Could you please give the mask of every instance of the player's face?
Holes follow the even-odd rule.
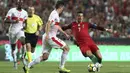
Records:
[[[84,17],[83,14],[84,13],[78,13],[77,18],[78,22],[82,22]]]
[[[34,7],[29,7],[28,10],[28,15],[31,16],[35,13],[35,11]]]
[[[61,6],[60,9],[59,13],[60,11],[60,14],[63,12],[64,6]]]
[[[17,3],[18,9],[22,9],[23,1],[24,0],[18,0]]]

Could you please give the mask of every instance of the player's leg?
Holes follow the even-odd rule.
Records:
[[[98,62],[95,64],[98,68],[98,71],[100,71],[100,67],[102,66],[101,62],[102,64],[102,57],[100,51],[99,53],[99,48],[94,44],[93,44],[90,46],[91,50],[96,57]]]
[[[80,46],[80,49],[84,57],[89,57],[94,64],[98,63],[97,62],[97,59],[93,54],[91,51],[91,50],[88,46],[87,44],[82,45],[84,44],[78,46]]]
[[[64,48],[63,46],[63,51],[61,57],[60,65],[59,66],[61,71],[70,72],[70,70],[66,69],[64,66],[67,59],[67,54],[68,56],[69,48],[67,44]]]
[[[22,61],[25,67],[27,64],[27,63],[25,59],[26,52],[26,48],[25,39],[24,31],[20,31],[17,33],[17,37],[20,41],[22,45]]]
[[[101,65],[102,61],[102,56],[100,52],[98,47],[94,44],[90,46],[91,50],[96,57],[98,61],[98,63],[100,63]]]
[[[32,55],[34,58],[35,60],[35,48],[37,44],[38,38],[39,37],[35,35],[33,39],[33,41],[31,41],[31,51]]]
[[[36,64],[41,63],[39,62],[44,61],[48,59],[49,54],[51,51],[52,47],[50,45],[49,46],[45,40],[45,35],[43,35],[42,40],[42,49],[43,47],[42,54],[43,52],[42,56],[39,57],[35,59],[31,62],[29,63],[27,67],[25,67],[27,66],[23,67],[25,73],[29,73],[28,72],[30,68],[31,67]]]
[[[17,35],[10,33],[9,34],[9,40],[11,44],[11,47],[12,51],[11,51],[14,63],[14,68],[17,69],[17,57],[16,53],[17,53],[15,50],[16,42],[17,38],[15,36]]]
[[[16,44],[11,44],[12,52],[11,51],[14,62],[14,68],[17,69],[17,54],[16,56],[17,52],[16,53],[15,48]]]
[[[31,53],[34,53],[35,52],[35,48],[37,44],[38,38],[38,36],[34,36],[33,40],[31,42]]]
[[[94,53],[97,58],[99,63],[102,64],[102,56],[99,50],[98,50]]]
[[[27,53],[28,61],[31,62],[32,60],[32,53],[34,53],[37,42],[38,38],[39,37],[34,34],[25,33],[26,39],[25,38],[26,42]]]
[[[28,73],[30,68],[35,65],[41,63],[39,62],[46,61],[47,60],[51,50],[51,46],[50,48],[45,48],[44,47],[42,56],[39,57],[35,59],[31,62],[27,65],[29,66],[24,66],[23,69],[25,73]]]
[[[40,63],[42,61],[43,61],[47,60],[52,48],[48,43],[48,42],[45,41],[45,35],[43,35],[42,38],[42,49],[43,47],[42,54],[43,52],[42,56],[39,57],[34,60],[28,64],[28,68],[29,68],[34,65]]]
[[[64,67],[66,60],[69,50],[69,48],[64,41],[63,41],[56,37],[52,37],[51,40],[50,42],[49,40],[49,44],[52,45],[53,48],[61,48],[63,51],[61,57],[60,66],[59,64],[60,71],[69,72],[71,71],[69,70]]]
[[[32,60],[32,56],[31,49],[32,48],[31,44],[31,40],[33,40],[33,35],[25,32],[26,39],[25,37],[26,47],[27,51],[26,54],[28,58],[28,59],[29,64]]]
[[[31,44],[30,43],[26,43],[26,47],[27,51],[26,54],[28,58],[28,59],[29,64],[32,60],[31,48]]]
[[[25,36],[26,36],[25,40],[26,46],[27,51],[26,54],[28,58],[28,59],[29,64],[32,60],[31,47],[31,40],[33,40],[32,35],[28,33],[25,32]]]
[[[35,65],[41,63],[39,62],[46,61],[48,59],[49,53],[43,53],[43,55],[35,59],[28,64],[28,66],[24,66],[23,69],[25,73],[29,73],[30,68]]]
[[[21,43],[18,39],[17,44],[17,50],[18,48],[17,57],[17,63],[20,64],[20,62],[21,56],[20,58],[22,44]]]
[[[46,61],[48,59],[49,53],[46,52],[42,54],[43,55],[35,59],[31,62],[28,64],[28,68],[30,69],[30,67],[34,66],[34,65],[39,63],[43,61]]]

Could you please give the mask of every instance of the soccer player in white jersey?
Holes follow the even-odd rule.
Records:
[[[68,52],[69,52],[69,48],[65,42],[61,40],[57,37],[56,36],[58,30],[64,34],[65,36],[69,38],[69,35],[64,32],[59,25],[60,20],[59,15],[60,14],[62,13],[64,7],[64,3],[62,1],[58,1],[55,7],[55,8],[51,13],[49,17],[48,21],[46,25],[45,32],[42,37],[42,40],[43,52],[42,56],[41,56],[29,63],[27,67],[24,68],[25,73],[28,73],[29,68],[34,65],[41,62],[42,61],[43,61],[47,60],[50,53],[53,47],[54,48],[59,48],[63,50],[61,57],[61,61],[59,67],[59,71],[61,72],[65,72],[69,73],[71,71],[69,70],[64,67],[64,66]]]
[[[8,12],[6,16],[4,21],[5,23],[9,23],[10,24],[9,31],[9,39],[11,46],[12,50],[12,54],[14,61],[14,66],[17,70],[17,58],[15,48],[17,40],[20,40],[23,46],[23,52],[22,56],[24,65],[26,65],[25,62],[24,58],[25,50],[25,46],[26,48],[25,43],[25,38],[23,29],[24,27],[24,23],[28,16],[27,12],[23,9],[22,10],[23,0],[18,0],[17,3],[17,7],[11,8]]]

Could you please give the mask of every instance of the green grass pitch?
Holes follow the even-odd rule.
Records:
[[[99,73],[130,73],[130,62],[103,62],[103,67],[102,67],[100,72],[96,72]],[[35,65],[34,68],[31,69],[29,73],[59,73],[58,70],[59,63],[57,62],[42,62],[42,63]],[[71,71],[71,73],[89,73],[87,70],[87,65],[91,62],[67,62],[66,64],[66,68],[70,69]],[[18,69],[16,71],[13,67],[13,62],[1,61],[0,62],[0,73],[24,73],[22,69],[23,65],[22,66],[22,61],[20,65],[18,65]]]

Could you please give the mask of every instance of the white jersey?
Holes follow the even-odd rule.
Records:
[[[59,25],[60,20],[58,12],[55,10],[53,10],[50,15],[49,17],[49,21],[53,22],[52,23],[50,26],[49,37],[56,36],[58,29],[55,25]]]
[[[46,40],[46,32],[42,37],[42,41],[43,53],[46,53],[44,52],[49,53],[50,53],[52,48],[58,48],[63,49],[66,45],[66,43],[57,37],[56,36],[58,29],[56,26],[57,25],[59,25],[60,20],[58,12],[55,10],[53,10],[50,15],[48,20],[52,22],[52,24],[50,24],[49,37],[48,41],[46,42],[45,38]]]
[[[8,17],[11,21],[19,19],[19,23],[11,24],[9,30],[9,32],[16,32],[20,31],[23,27],[24,26],[23,23],[27,18],[28,16],[27,12],[23,9],[20,11],[16,9],[18,8],[11,8],[8,12],[6,16],[7,19]]]

